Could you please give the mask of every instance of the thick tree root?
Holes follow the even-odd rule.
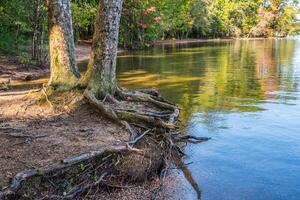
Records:
[[[104,103],[106,99],[102,101],[96,99],[94,95],[86,90],[85,96],[91,104],[97,108],[103,113],[112,119],[117,121],[128,122],[143,128],[147,130],[138,136],[134,133],[135,135],[128,144],[133,145],[148,134],[150,134],[152,129],[163,129],[162,134],[163,138],[162,139],[165,143],[164,166],[160,174],[160,185],[154,192],[151,199],[157,199],[164,186],[164,180],[168,170],[169,170],[169,163],[173,161],[177,165],[178,163],[182,164],[181,168],[186,176],[188,181],[190,181],[196,192],[197,192],[198,198],[201,198],[201,190],[194,180],[190,173],[181,160],[181,156],[185,155],[178,143],[191,143],[195,144],[207,141],[211,138],[186,135],[181,135],[176,126],[179,115],[179,110],[177,106],[168,102],[159,96],[159,94],[155,91],[149,90],[129,91],[118,87],[116,94],[122,101],[142,102],[151,104],[165,111],[162,112],[148,111],[141,111],[134,109],[121,109],[116,106],[108,105]],[[117,105],[121,102],[109,95],[110,102],[114,105]],[[128,130],[132,129],[127,122],[126,124]],[[149,125],[151,128],[144,127]],[[129,131],[133,134],[133,131]],[[173,158],[173,154],[176,156]]]
[[[197,143],[209,140],[211,138],[206,138],[181,135],[176,125],[179,114],[179,109],[173,104],[168,102],[159,96],[156,91],[149,90],[129,91],[118,88],[115,97],[109,94],[104,95],[104,99],[97,99],[91,91],[85,90],[83,96],[89,103],[104,115],[123,126],[130,132],[131,137],[126,144],[119,146],[113,146],[72,157],[62,160],[61,164],[46,169],[26,171],[17,175],[9,186],[0,191],[0,200],[4,200],[17,199],[24,194],[30,193],[36,199],[42,200],[49,199],[73,199],[78,196],[88,192],[102,184],[112,187],[117,184],[110,184],[109,179],[115,176],[113,169],[122,172],[124,176],[130,176],[135,173],[142,177],[148,176],[150,168],[151,173],[160,169],[160,184],[158,188],[154,193],[152,197],[154,200],[158,197],[164,186],[164,180],[172,162],[174,155],[181,157],[184,153],[178,143]],[[59,179],[71,180],[72,184],[72,188],[67,192],[63,192],[55,186],[60,182]],[[45,193],[41,191],[40,183],[48,182],[50,190]],[[137,167],[131,166],[137,163],[136,159],[141,159],[143,167]],[[161,152],[156,154],[153,161],[153,151],[157,150]],[[145,166],[145,159],[149,159],[149,166]],[[142,173],[138,172],[142,168],[146,169]],[[81,97],[76,103],[84,101]],[[21,131],[16,135],[11,135],[18,138]],[[141,106],[134,106],[135,102]],[[124,156],[123,160],[118,158]],[[10,133],[10,130],[5,131]],[[158,147],[157,143],[161,144]]]
[[[139,134],[129,123],[136,123],[142,126],[148,126],[152,129],[165,129],[165,131],[175,130],[177,128],[175,124],[178,118],[179,110],[176,106],[171,104],[156,96],[154,96],[140,92],[136,92],[135,94],[123,91],[119,90],[118,89],[117,96],[122,96],[121,100],[127,100],[122,102],[130,101],[132,98],[134,101],[150,103],[163,110],[162,112],[148,111],[142,111],[131,109],[126,109],[118,107],[121,102],[110,95],[108,93],[103,100],[98,100],[92,92],[88,90],[85,90],[84,95],[90,104],[99,110],[103,114],[109,118],[125,126],[126,129],[130,132],[131,136],[128,146],[132,146],[137,142],[134,142],[142,133]],[[105,102],[109,101],[111,104]]]
[[[141,96],[137,95],[134,95],[138,101],[154,103],[160,107],[175,110],[169,116],[168,122],[166,122],[161,118],[168,116],[167,114],[164,115],[160,114],[156,114],[151,112],[147,113],[131,110],[127,110],[115,109],[110,105],[105,104],[103,101],[98,100],[92,92],[85,90],[84,95],[92,105],[109,118],[118,122],[121,122],[122,120],[134,123],[135,122],[141,122],[150,125],[154,127],[163,128],[174,129],[176,128],[175,123],[176,118],[178,118],[179,112],[176,106],[171,105],[164,102],[162,102],[152,99],[149,95],[145,95],[141,93]],[[110,96],[111,101],[115,103],[119,101],[111,99],[115,99],[114,98]],[[148,96],[150,98],[147,100]]]
[[[103,168],[100,174],[94,177],[95,181],[90,180],[86,183],[88,177],[84,178],[82,182],[77,185],[74,185],[70,191],[64,195],[57,194],[41,195],[41,198],[38,190],[33,192],[31,198],[34,199],[73,199],[77,196],[100,184],[103,181],[104,177],[110,175],[105,170],[105,163],[107,166],[107,170],[113,173],[112,167],[117,165],[116,161],[112,160],[108,162],[108,158],[115,159],[119,156],[128,154],[141,155],[145,154],[141,149],[130,148],[126,145],[120,145],[118,146],[112,146],[100,149],[97,151],[93,151],[77,156],[64,159],[61,164],[56,165],[51,167],[37,170],[30,170],[22,172],[16,175],[9,186],[1,190],[0,191],[0,200],[7,200],[22,199],[23,194],[27,195],[32,192],[31,190],[37,186],[33,185],[39,185],[48,181],[48,179],[52,179],[59,182],[59,179],[64,177],[71,176],[71,180],[75,180],[80,178],[79,175],[82,174],[86,176],[90,174],[98,169]],[[83,169],[83,166],[92,166],[91,171],[85,171],[88,169]],[[52,185],[56,186],[57,184]]]
[[[18,174],[14,177],[9,187],[5,188],[4,190],[0,191],[0,200],[5,200],[10,198],[14,198],[15,195],[20,188],[21,188],[22,184],[22,183],[31,178],[38,175],[38,172],[35,170],[28,170],[30,171],[25,171]]]

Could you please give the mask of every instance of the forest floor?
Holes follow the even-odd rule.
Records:
[[[49,69],[20,64],[14,57],[0,56],[0,144],[1,148],[0,155],[0,188],[6,186],[13,177],[19,172],[30,169],[39,169],[47,167],[60,162],[65,158],[98,149],[100,147],[117,145],[122,144],[130,140],[130,134],[117,124],[107,119],[87,105],[75,109],[66,107],[62,110],[53,109],[47,102],[40,102],[32,101],[31,94],[34,94],[36,88],[40,88],[42,83],[46,82],[49,75]],[[84,197],[76,198],[80,199],[150,199],[153,190],[159,186],[159,177],[154,178],[142,183],[131,185],[130,187],[110,188],[91,193]],[[166,180],[167,186],[163,195],[162,199],[184,199],[184,194],[190,194],[191,188],[180,171],[174,169],[170,176]],[[87,59],[90,51],[90,45],[85,45],[77,49],[77,60],[82,61]],[[181,196],[176,191],[180,190]]]

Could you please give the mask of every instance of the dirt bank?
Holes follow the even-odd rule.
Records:
[[[66,95],[61,95],[58,100],[66,105],[58,109],[43,94],[43,92],[30,88],[40,88],[42,83],[46,82],[50,71],[46,68],[37,68],[33,66],[20,64],[12,57],[1,56],[0,63],[1,70],[0,79],[3,86],[4,82],[9,87],[0,89],[0,143],[1,147],[0,156],[0,187],[7,186],[17,173],[27,170],[36,170],[40,173],[50,166],[60,165],[64,159],[96,151],[102,148],[117,146],[126,146],[126,142],[130,141],[130,136],[128,132],[118,124],[107,119],[88,105],[84,104],[80,106],[70,106],[70,99],[75,99],[79,96],[75,91]],[[139,169],[146,168],[146,172],[152,166],[159,167],[159,157],[152,155],[150,159],[140,155],[138,161],[134,156],[133,161],[126,164],[127,168],[122,165],[122,184],[118,184],[112,185],[107,183],[88,192],[83,196],[76,199],[150,199],[154,192],[160,184],[159,179],[159,172],[154,170],[150,170],[151,176],[143,175],[144,171]],[[166,187],[163,193],[159,194],[160,199],[185,199],[177,195],[172,195],[176,189],[180,188],[184,176],[172,176],[166,178]],[[139,171],[144,180],[137,182],[131,182],[127,177],[132,177]],[[89,47],[83,47],[80,55],[87,55]],[[62,181],[56,179],[49,182],[57,184]],[[113,162],[113,166],[118,166],[119,161]],[[191,190],[189,184],[186,184],[187,190]],[[51,190],[54,194],[58,193],[52,188]],[[39,194],[46,192],[39,189]],[[82,163],[76,167],[82,168]],[[46,188],[48,185],[39,184]],[[36,94],[42,96],[37,98]],[[148,156],[153,154],[147,152]],[[108,179],[116,175],[111,175]],[[117,171],[121,169],[116,168]],[[156,152],[152,150],[150,152]]]
[[[94,150],[100,146],[111,145],[115,145],[122,142],[128,141],[130,135],[120,127],[104,118],[100,114],[95,113],[90,107],[84,106],[79,109],[61,112],[53,110],[47,103],[38,104],[26,96],[29,91],[22,92],[4,92],[0,94],[0,143],[2,150],[0,153],[0,185],[5,186],[11,178],[19,172],[29,168],[41,168],[59,162],[66,157],[78,154],[85,151]]]

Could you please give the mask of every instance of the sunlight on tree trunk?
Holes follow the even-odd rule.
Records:
[[[69,0],[48,0],[48,9],[49,31],[50,55],[50,60],[51,76],[49,81],[49,85],[66,89],[74,87],[77,82],[80,75],[76,64],[75,55],[75,48],[73,31],[72,24],[72,20]]]
[[[116,63],[118,42],[119,26],[121,14],[122,6],[122,0],[100,0],[95,25],[95,30],[93,39],[92,52],[89,62],[88,66],[88,70],[84,78],[84,82],[88,85],[88,89],[92,91],[95,95],[99,97],[105,94],[113,94],[116,90],[117,86],[116,73]]]

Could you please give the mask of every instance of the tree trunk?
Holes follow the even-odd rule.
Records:
[[[49,81],[49,85],[63,89],[69,89],[75,86],[80,76],[77,66],[75,56],[75,48],[73,30],[72,23],[72,19],[69,0],[48,0],[48,10],[49,32],[49,37],[50,59],[51,76]]]
[[[42,63],[42,46],[41,48],[42,42],[42,21],[41,22],[42,16],[42,7],[41,0],[35,0],[34,13],[34,30],[32,44],[32,57],[36,60],[38,65],[41,65]]]
[[[116,90],[117,86],[116,73],[116,63],[118,42],[119,26],[121,14],[123,0],[100,0],[95,25],[94,35],[93,39],[92,52],[90,58],[86,75],[84,78],[84,82],[88,82],[88,89],[97,97],[102,97],[106,94],[113,94]]]

